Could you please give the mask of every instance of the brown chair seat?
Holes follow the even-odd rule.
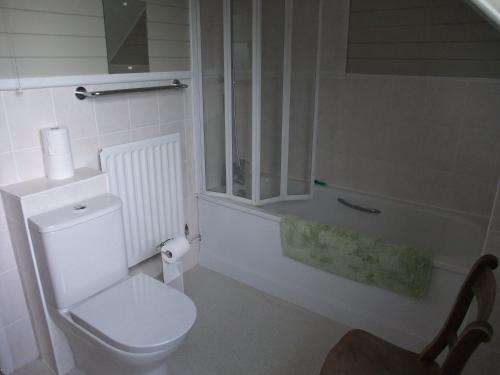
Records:
[[[440,367],[434,362],[424,362],[419,360],[419,354],[403,349],[371,334],[361,330],[352,330],[347,333],[329,353],[322,368],[320,375],[430,375],[439,374]]]
[[[464,282],[449,316],[441,330],[431,343],[425,347],[421,353],[416,353],[406,350],[362,330],[351,330],[338,342],[328,355],[323,365],[320,375],[459,375],[462,371],[473,352],[480,344],[490,341],[494,331],[488,321],[493,310],[496,294],[496,281],[493,271],[498,267],[498,259],[492,255],[484,255],[476,261]],[[476,318],[460,331],[461,326],[465,319],[470,306],[474,299],[477,303]],[[434,361],[447,347],[449,351],[440,366]]]

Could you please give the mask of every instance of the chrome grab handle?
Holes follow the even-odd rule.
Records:
[[[361,206],[351,203],[348,201],[342,198],[338,198],[337,201],[343,205],[355,210],[371,214],[380,214],[381,210],[374,208],[369,208]]]
[[[178,79],[174,79],[170,85],[158,86],[146,87],[134,88],[120,89],[100,91],[96,91],[88,92],[85,88],[81,86],[77,88],[74,93],[77,99],[82,100],[89,97],[98,97],[102,96],[119,94],[130,93],[139,93],[153,91],[157,90],[180,89],[184,89],[188,87],[188,85],[180,82]]]

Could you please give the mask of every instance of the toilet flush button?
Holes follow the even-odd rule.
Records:
[[[86,211],[87,207],[88,206],[82,205],[76,205],[73,207],[73,211],[76,213],[80,213]]]

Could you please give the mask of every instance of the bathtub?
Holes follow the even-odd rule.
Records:
[[[480,255],[488,220],[480,217],[388,199],[338,188],[315,187],[313,199],[307,200],[283,202],[257,207],[234,202],[228,199],[200,195],[199,200],[201,241],[200,264],[275,296],[296,304],[349,326],[365,329],[412,350],[420,350],[437,332],[447,315],[468,269],[475,259]],[[389,242],[433,249],[435,254],[432,279],[428,295],[422,299],[407,297],[386,290],[360,283],[316,269],[282,256],[280,234],[280,219],[287,213],[343,228],[357,231],[371,237],[382,238]],[[372,214],[353,209],[338,202],[338,197],[362,207],[380,210],[380,214]]]

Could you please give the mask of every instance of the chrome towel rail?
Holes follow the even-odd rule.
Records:
[[[170,85],[159,86],[145,87],[138,88],[120,89],[112,90],[96,91],[88,92],[85,88],[81,86],[77,88],[74,93],[77,99],[82,100],[89,97],[97,97],[110,95],[130,93],[136,93],[152,91],[160,90],[179,89],[183,89],[188,87],[188,85],[180,82],[178,79],[174,79]]]
[[[350,202],[342,198],[338,198],[337,201],[343,205],[352,209],[363,212],[371,214],[380,214],[381,210],[374,208],[369,208],[357,205]]]

